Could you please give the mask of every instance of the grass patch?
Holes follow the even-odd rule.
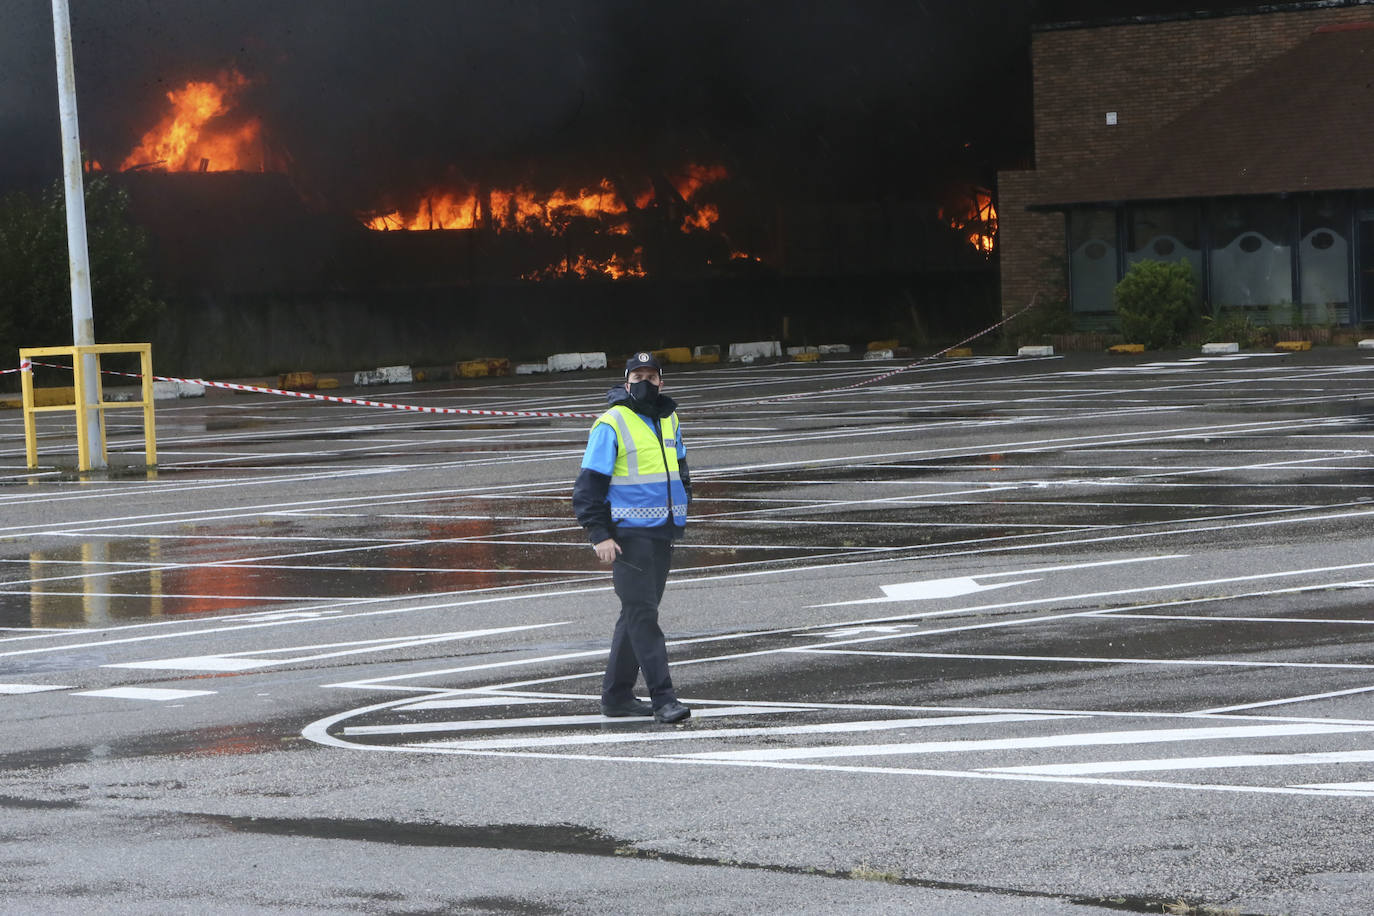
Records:
[[[865,864],[861,864],[850,870],[849,877],[853,879],[889,883],[899,883],[903,880],[901,874],[894,871],[884,870]]]

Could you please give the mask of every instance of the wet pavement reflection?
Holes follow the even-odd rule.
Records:
[[[565,582],[606,575],[591,558],[565,492],[537,495],[428,497],[396,504],[371,501],[184,522],[153,536],[107,533],[83,538],[38,538],[22,558],[11,552],[0,567],[0,625],[8,627],[87,627],[161,617],[263,610],[286,603],[322,602]],[[1231,486],[1224,471],[1200,473],[1185,449],[1168,451],[1165,462],[1106,448],[1096,459],[1080,450],[923,461],[831,466],[703,477],[697,486],[693,526],[674,563],[679,572],[865,553],[1012,545],[1051,536],[1206,519],[1228,511],[1276,512],[1290,505],[1336,504],[1350,498],[1350,472],[1339,467],[1275,470],[1251,476],[1250,487]],[[1259,503],[1267,475],[1282,484],[1283,504]],[[1170,464],[1183,469],[1177,480],[1168,477]]]

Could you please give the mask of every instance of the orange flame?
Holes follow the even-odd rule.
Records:
[[[683,200],[695,208],[684,219],[680,230],[687,233],[693,229],[709,230],[719,218],[718,208],[713,204],[696,205],[692,203],[692,198],[703,187],[729,177],[728,171],[721,165],[704,166],[697,164],[688,164],[684,174],[673,176],[669,179]]]
[[[632,255],[626,258],[614,255],[605,260],[596,260],[580,254],[574,262],[561,261],[540,270],[533,271],[522,276],[525,280],[544,280],[575,275],[580,278],[598,275],[617,280],[629,277],[641,278],[648,275],[642,265],[642,247],[636,247]]]
[[[182,89],[169,91],[166,96],[172,108],[154,128],[145,133],[138,147],[129,154],[120,166],[121,170],[145,167],[154,167],[171,171],[206,171],[265,170],[266,166],[260,144],[261,125],[256,117],[233,124],[224,123],[223,118],[235,109],[237,93],[248,85],[248,80],[234,69],[220,74],[216,81],[189,81]]]
[[[951,216],[946,208],[941,208],[938,213],[939,218],[947,220],[952,229],[967,230],[967,240],[977,250],[986,256],[991,254],[995,247],[998,224],[997,212],[990,193],[983,189],[973,189],[965,200],[961,201],[956,214]]]
[[[408,216],[398,210],[371,218],[364,223],[367,227],[376,230],[390,230],[401,229],[417,231],[439,229],[471,229],[477,225],[478,205],[476,194],[459,195],[453,192],[431,191],[425,195],[415,211]]]
[[[689,201],[700,188],[708,184],[714,183],[729,177],[728,171],[721,165],[704,166],[696,164],[688,164],[684,174],[670,177],[670,180],[683,199]]]
[[[707,204],[698,208],[684,219],[682,228],[684,232],[694,228],[705,230],[709,230],[714,222],[719,220],[719,210],[714,204]]]
[[[483,222],[495,229],[507,231],[532,228],[537,225],[556,231],[571,217],[606,218],[627,214],[628,210],[607,178],[594,189],[583,188],[573,193],[560,188],[544,196],[521,184],[512,189],[491,189],[487,195],[487,205],[483,205],[477,188],[473,186],[460,190],[433,188],[423,194],[418,203],[407,209],[363,218],[364,226],[376,230],[474,229]],[[616,234],[627,234],[630,228],[623,221],[614,220],[606,228]]]
[[[542,230],[560,236],[567,230],[570,220],[583,218],[595,221],[595,231],[605,235],[628,236],[632,233],[631,210],[610,178],[603,178],[596,185],[571,191],[563,187],[543,194],[523,184],[510,188],[483,188],[474,183],[432,187],[407,207],[359,214],[362,225],[373,230],[423,230],[487,228],[499,232]],[[718,205],[694,201],[701,189],[730,176],[724,166],[688,164],[681,172],[666,177],[679,199],[660,201],[652,186],[635,194],[633,201],[634,210],[644,210],[658,201],[676,216],[683,213],[680,231],[709,230],[721,219]],[[642,260],[642,247],[636,247],[631,255],[616,254],[602,260],[585,254],[571,255],[547,266],[521,275],[525,280],[545,280],[563,277],[622,279],[647,276]]]
[[[365,227],[376,230],[472,229],[484,224],[501,232],[540,227],[557,232],[565,226],[567,219],[579,216],[601,220],[608,234],[627,235],[631,229],[627,218],[630,211],[609,179],[604,177],[596,186],[572,191],[560,188],[544,195],[524,185],[506,189],[488,189],[485,204],[475,183],[460,187],[433,187],[409,207],[359,215]],[[713,204],[694,205],[691,200],[702,187],[728,177],[725,167],[690,164],[681,174],[668,177],[682,199],[695,208],[683,220],[681,230],[710,229],[719,219],[719,209]],[[652,188],[637,193],[633,201],[636,209],[645,209],[656,199]]]

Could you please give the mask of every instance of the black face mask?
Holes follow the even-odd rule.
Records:
[[[647,380],[640,380],[630,384],[629,389],[630,397],[641,405],[652,406],[656,403],[660,387]]]

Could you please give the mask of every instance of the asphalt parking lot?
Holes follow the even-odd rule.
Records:
[[[696,484],[689,538],[679,545],[662,612],[679,693],[696,711],[681,727],[602,718],[596,704],[615,597],[571,516],[569,496],[590,420],[427,414],[224,392],[158,405],[158,470],[136,470],[142,432],[130,414],[109,414],[114,473],[83,479],[69,470],[75,437],[61,419],[43,417],[40,469],[27,470],[18,412],[0,416],[0,730],[0,807],[6,811],[0,878],[15,912],[747,912],[1107,912],[1366,913],[1374,882],[1367,837],[1374,808],[1373,407],[1374,363],[1363,351],[936,360],[866,385],[898,362],[702,366],[669,371]],[[451,408],[596,413],[614,372],[369,388],[373,400]]]

